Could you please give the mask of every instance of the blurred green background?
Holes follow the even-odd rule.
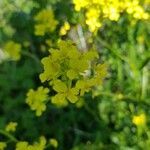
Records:
[[[103,22],[103,27],[99,29],[96,35],[89,32],[84,20],[84,12],[75,12],[72,0],[32,0],[28,1],[24,0],[1,0],[0,3],[0,127],[2,130],[9,121],[15,121],[18,123],[17,130],[14,135],[20,140],[26,140],[32,142],[38,139],[39,136],[43,135],[48,139],[54,136],[58,141],[58,150],[118,150],[150,150],[150,145],[150,75],[150,20],[135,20],[126,14],[123,14],[117,22],[111,21],[107,19]],[[103,84],[84,96],[84,102],[81,108],[71,104],[65,108],[58,108],[49,103],[46,110],[41,117],[36,117],[35,112],[31,111],[29,107],[25,102],[27,91],[31,88],[35,88],[41,85],[38,74],[42,72],[42,66],[40,62],[41,58],[48,54],[48,49],[56,44],[59,39],[71,39],[76,43],[79,49],[84,50],[84,42],[85,42],[87,47],[95,46],[100,55],[100,62],[104,62],[108,64],[108,73]],[[35,36],[34,29],[35,22],[34,17],[37,13],[46,8],[51,8],[54,12],[55,18],[58,22],[58,24],[53,32],[47,33],[43,36]],[[3,54],[3,46],[9,41],[13,41],[21,44],[21,59],[18,61],[5,60]],[[133,123],[133,117],[144,113],[146,117],[146,124],[140,128]],[[60,36],[59,31],[66,20],[70,25],[70,30],[65,36]],[[0,135],[0,141],[6,140],[6,136]],[[7,150],[15,149],[11,143]],[[146,11],[150,12],[149,4]],[[81,42],[84,36],[85,41]]]

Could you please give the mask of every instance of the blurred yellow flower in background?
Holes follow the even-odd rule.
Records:
[[[18,124],[16,123],[18,122],[9,122],[6,127],[5,130],[8,132],[12,132],[16,131],[16,128]]]
[[[9,58],[15,61],[18,61],[20,59],[21,55],[21,45],[20,44],[13,41],[8,41],[4,46],[4,50],[6,53],[6,54],[8,57]]]
[[[59,147],[58,146],[58,141],[56,139],[52,138],[51,138],[49,142],[51,143],[49,144],[55,148]]]
[[[48,99],[48,95],[49,89],[47,88],[43,88],[45,87],[40,86],[36,91],[32,89],[29,90],[27,94],[26,102],[31,108],[31,109],[36,111],[36,115],[39,116],[43,113],[42,112],[46,110],[46,103]]]
[[[34,18],[36,22],[35,27],[34,25],[35,31],[35,35],[42,36],[46,35],[44,34],[48,32],[53,32],[55,30],[58,23],[58,22],[55,18],[53,11],[50,9],[44,9],[38,13]]]
[[[0,150],[4,150],[6,147],[6,143],[4,142],[0,142]]]
[[[146,117],[144,113],[142,113],[142,114],[134,116],[133,117],[132,121],[134,125],[135,124],[137,126],[144,126],[146,123]]]

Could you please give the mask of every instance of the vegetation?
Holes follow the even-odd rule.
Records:
[[[52,150],[54,149],[63,150],[150,150],[150,83],[150,62],[150,0],[144,0],[66,0],[32,0],[28,1],[24,0],[1,0],[0,3],[0,150]]]

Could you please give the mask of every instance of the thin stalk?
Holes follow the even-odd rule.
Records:
[[[14,136],[9,133],[5,131],[0,129],[0,134],[1,134],[5,136],[11,140],[11,141],[16,142],[18,141]]]
[[[91,114],[97,123],[100,123],[100,120],[96,113],[95,113],[85,102],[84,107],[89,114]]]
[[[22,55],[28,56],[29,57],[33,59],[36,63],[40,64],[40,60],[34,55],[33,54],[26,51],[22,51]]]

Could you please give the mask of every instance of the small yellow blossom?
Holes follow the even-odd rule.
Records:
[[[7,146],[5,142],[0,142],[0,150],[4,150],[6,147]]]
[[[146,123],[146,117],[144,113],[141,114],[136,116],[133,116],[132,122],[137,126],[144,126]]]
[[[92,82],[89,80],[78,80],[76,84],[76,88],[80,90],[80,96],[82,96],[86,93],[84,92],[89,92],[94,84],[94,82]]]
[[[60,99],[62,100],[60,101],[66,101],[67,98],[71,103],[75,103],[78,99],[77,95],[78,93],[78,89],[74,88],[68,88],[66,84],[60,80],[56,80],[54,83],[54,87],[53,87],[56,92],[58,92],[58,94],[57,94],[52,98],[52,102],[55,103]]]
[[[32,146],[34,149],[32,150],[44,150],[46,146],[46,142],[47,142],[45,137],[43,136],[42,135],[39,139],[39,142],[35,142]]]
[[[18,61],[20,59],[21,55],[21,45],[18,43],[11,41],[10,41],[6,43],[4,47],[4,50],[8,56],[8,58],[13,59],[11,60]]]
[[[100,23],[99,18],[101,12],[99,11],[101,10],[96,8],[96,7],[92,7],[88,9],[86,13],[86,24],[88,25],[91,32],[95,32],[98,28],[100,28],[102,24]]]
[[[26,102],[31,108],[31,109],[36,111],[36,115],[39,116],[43,113],[42,112],[46,110],[46,103],[48,99],[48,95],[49,89],[47,88],[43,88],[42,86],[40,87],[35,91],[32,89],[29,90],[27,94]]]
[[[35,35],[42,36],[44,36],[46,32],[47,33],[52,32],[55,30],[58,23],[57,19],[56,21],[55,19],[54,12],[50,9],[44,9],[42,10],[36,15],[34,19],[35,19],[36,23],[34,27],[35,29]]]
[[[50,142],[50,146],[51,145],[55,148],[59,147],[58,146],[58,141],[56,139],[52,138],[51,138],[49,142]]]
[[[144,35],[143,37],[142,35],[137,37],[137,41],[139,44],[143,44],[145,41]]]
[[[16,128],[18,124],[16,123],[18,122],[9,122],[5,129],[7,132],[12,132],[16,131]]]
[[[62,35],[62,36],[67,34],[67,33],[70,29],[70,24],[67,22],[63,23],[65,24],[60,28],[60,35]]]
[[[116,96],[117,100],[121,100],[125,97],[124,96],[122,93],[118,93],[114,96]]]
[[[81,0],[83,1],[79,0],[73,0],[73,2],[75,5],[75,9],[76,11],[80,11],[80,9],[85,7],[88,6],[89,0]]]

